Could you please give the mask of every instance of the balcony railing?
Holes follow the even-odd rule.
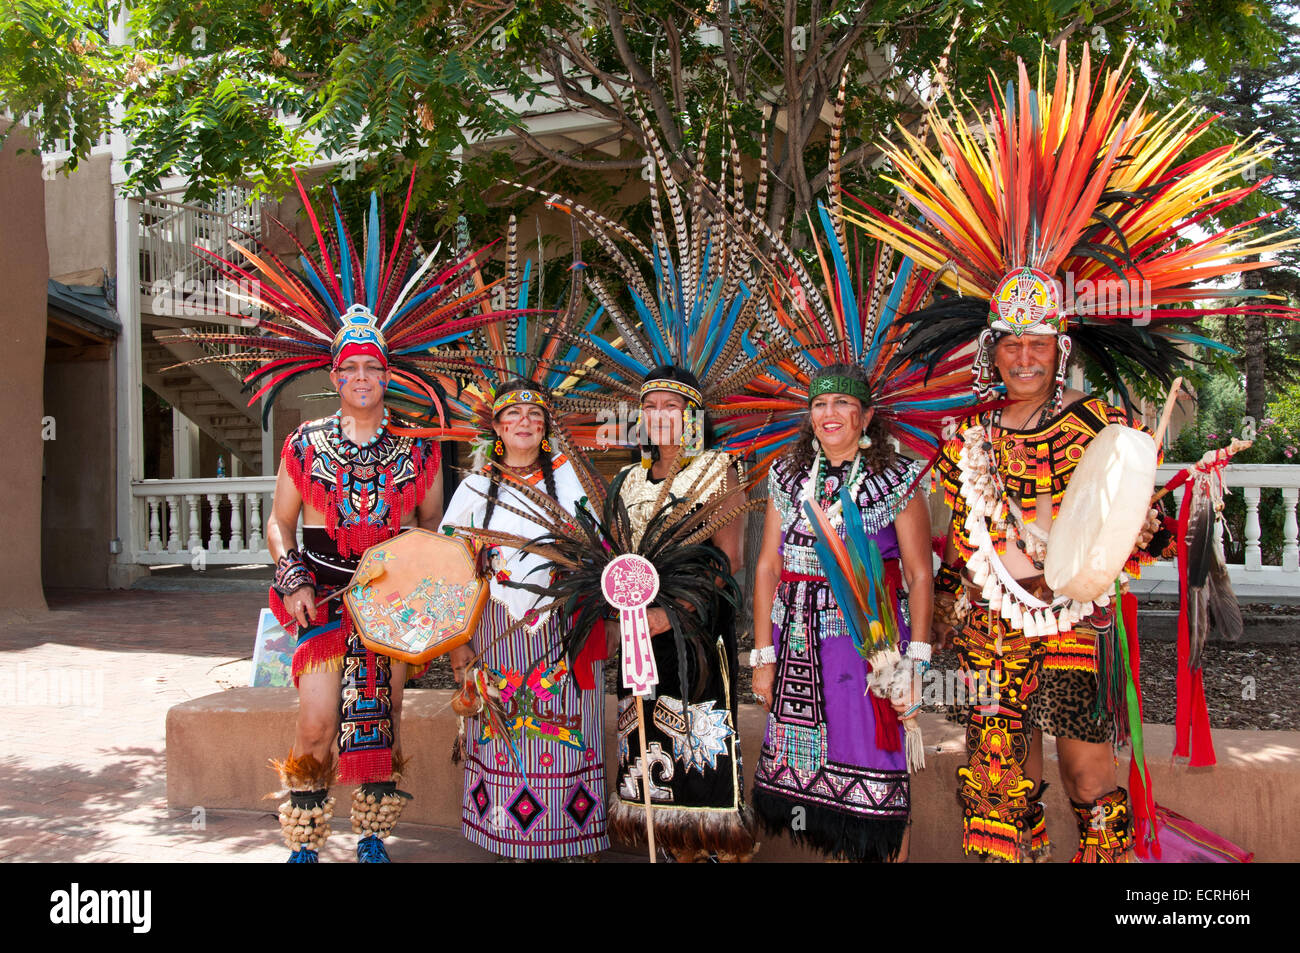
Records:
[[[159,480],[144,480],[133,483],[132,493],[136,532],[132,547],[133,561],[143,565],[186,563],[201,565],[273,563],[264,538],[264,525],[269,512],[276,479],[274,475],[256,477]]]
[[[132,550],[136,563],[151,565],[202,560],[209,564],[268,564],[272,562],[262,534],[274,490],[275,476],[242,478],[154,480],[138,481],[131,487],[138,531]],[[1244,561],[1228,564],[1230,576],[1242,600],[1282,596],[1300,596],[1300,531],[1297,520],[1297,505],[1300,500],[1300,466],[1244,464],[1226,467],[1223,474],[1232,495],[1240,494],[1245,503]],[[1260,522],[1261,493],[1279,489],[1283,508],[1280,562],[1266,565]],[[1172,561],[1146,567],[1134,588],[1141,592],[1176,593],[1177,569]],[[1182,468],[1180,464],[1167,464],[1158,470],[1161,485]],[[1180,504],[1183,490],[1174,491]]]
[[[1300,499],[1300,465],[1233,464],[1223,470],[1230,497],[1240,495],[1245,507],[1242,562],[1228,562],[1229,576],[1241,600],[1267,598],[1271,595],[1284,596],[1300,596],[1300,526],[1297,522],[1297,504]],[[1279,489],[1282,509],[1282,527],[1280,557],[1275,563],[1266,563],[1260,514],[1262,494]],[[1161,562],[1145,568],[1139,581],[1133,585],[1136,591],[1176,595],[1177,572],[1174,562]],[[1163,485],[1186,465],[1174,463],[1161,466],[1158,472],[1158,485]],[[1181,505],[1185,489],[1174,490],[1177,503]]]
[[[202,315],[236,309],[236,302],[227,300],[218,290],[228,283],[206,257],[194,253],[196,245],[226,258],[230,257],[229,240],[234,239],[243,243],[254,241],[262,234],[261,204],[248,189],[233,187],[221,191],[211,205],[182,203],[155,196],[140,201],[138,238],[139,248],[139,277],[143,304],[147,306],[161,295],[173,316],[203,319]]]

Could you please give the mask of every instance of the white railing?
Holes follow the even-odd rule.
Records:
[[[1244,562],[1228,564],[1230,578],[1239,596],[1300,595],[1300,525],[1297,521],[1297,505],[1300,500],[1300,465],[1235,464],[1224,468],[1225,482],[1232,496],[1240,495],[1245,505],[1246,513],[1244,531]],[[1264,565],[1260,516],[1261,490],[1280,488],[1283,507],[1283,534],[1280,564]],[[1174,562],[1162,562],[1142,569],[1141,583],[1159,583],[1159,591],[1176,591],[1177,571]],[[1158,469],[1157,485],[1161,486],[1187,465],[1168,462]],[[1176,502],[1181,505],[1185,489],[1174,490]],[[1142,592],[1151,588],[1143,584]]]
[[[258,477],[155,480],[138,481],[131,485],[137,537],[133,542],[134,562],[146,565],[191,562],[200,558],[208,564],[272,564],[262,533],[275,487],[275,476]],[[1244,563],[1229,563],[1230,578],[1241,595],[1300,595],[1300,524],[1296,515],[1300,498],[1300,466],[1243,464],[1226,467],[1224,473],[1230,491],[1243,497],[1246,507]],[[1280,488],[1284,507],[1283,540],[1280,565],[1264,565],[1259,514],[1261,489]],[[1161,592],[1176,585],[1177,574],[1174,562],[1162,562],[1146,567],[1136,587],[1148,592],[1157,583]],[[1164,485],[1183,465],[1166,464],[1159,469],[1158,485]],[[1180,505],[1183,489],[1173,491]]]
[[[266,518],[269,514],[276,477],[272,475],[259,477],[156,480],[135,481],[132,485],[133,522],[137,529],[132,549],[135,563],[146,565],[198,562],[205,564],[272,564],[263,533]]]
[[[206,257],[196,254],[193,246],[197,245],[226,258],[230,258],[229,239],[247,242],[261,236],[261,203],[249,189],[234,187],[221,191],[211,205],[179,203],[156,195],[140,201],[138,237],[141,294],[146,305],[163,295],[169,313],[184,317],[195,317],[234,309],[235,302],[218,292],[229,283]]]

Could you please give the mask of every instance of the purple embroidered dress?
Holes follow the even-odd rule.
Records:
[[[831,857],[856,861],[883,861],[898,855],[909,813],[909,784],[902,727],[893,718],[881,722],[899,735],[896,750],[882,750],[877,743],[877,707],[865,692],[867,664],[857,651],[813,548],[813,534],[800,512],[803,488],[810,475],[786,458],[773,466],[768,489],[782,524],[782,576],[772,605],[773,638],[777,659],[773,706],[755,776],[753,805],[769,834],[786,833]],[[898,579],[899,547],[893,521],[909,501],[917,464],[900,459],[886,471],[859,475],[850,490],[861,511],[865,529]],[[850,463],[824,470],[823,500],[836,498],[852,467]],[[899,583],[898,590],[904,645],[908,637],[906,603]],[[843,537],[842,522],[833,521]]]

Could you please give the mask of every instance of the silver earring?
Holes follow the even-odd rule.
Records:
[[[868,434],[864,429],[858,441],[858,447],[863,450],[869,449],[872,445],[872,440]]]
[[[811,447],[814,453],[820,452],[820,445],[818,440],[814,435],[811,439]]]

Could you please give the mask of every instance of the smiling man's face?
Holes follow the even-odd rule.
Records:
[[[1054,387],[1057,358],[1057,336],[1049,334],[1025,334],[1019,337],[1008,333],[994,344],[993,360],[1007,389],[1008,397],[1014,401],[1046,400]]]
[[[384,393],[391,379],[391,372],[376,358],[367,355],[350,357],[331,372],[331,378],[340,395],[341,403],[348,409],[368,409],[383,403]]]

